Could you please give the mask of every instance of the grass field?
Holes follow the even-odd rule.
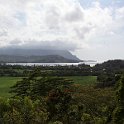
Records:
[[[0,97],[10,97],[11,95],[9,92],[11,86],[12,86],[18,81],[22,78],[18,77],[0,77]]]
[[[5,97],[6,98],[11,96],[10,92],[9,94],[10,87],[14,85],[14,84],[22,78],[18,77],[0,77],[0,97]],[[68,78],[74,81],[75,83],[85,85],[90,85],[96,83],[96,76],[69,76],[65,77]]]
[[[74,81],[75,83],[85,85],[91,85],[97,82],[97,77],[95,76],[68,76],[65,78],[68,78]]]

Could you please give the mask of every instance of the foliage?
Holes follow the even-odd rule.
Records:
[[[56,123],[65,124],[76,124],[80,123],[87,124],[106,124],[109,113],[115,108],[115,104],[114,93],[113,89],[108,88],[104,89],[95,89],[92,87],[79,85],[75,84],[76,85],[73,85],[72,89],[54,89],[48,92],[50,93],[44,97],[40,97],[36,100],[31,100],[31,98],[29,97],[15,97],[7,100],[3,99],[0,100],[0,114],[1,122],[8,124],[36,124],[40,123],[45,124],[52,124]]]
[[[42,66],[36,66],[40,69],[40,73],[43,75],[52,76],[96,76],[106,74],[122,74],[124,71],[124,60],[109,60],[109,61],[99,64],[97,64],[93,67],[89,66],[91,65],[80,64],[76,66],[72,65],[68,65],[62,66],[58,65],[54,66],[46,66],[40,65]],[[29,76],[27,75],[31,74],[29,73],[34,71],[36,67],[35,65],[33,66],[14,65],[10,65],[2,64],[1,62],[0,67],[0,76],[4,76],[23,77]]]
[[[21,81],[22,79],[22,77],[0,77],[0,96],[6,98],[8,98],[14,95],[8,92],[10,91],[11,89],[9,88],[16,84],[17,81]],[[68,77],[63,77],[70,80],[72,80],[75,82],[73,83],[84,85],[94,85],[96,82],[96,78],[98,77],[94,76],[66,76]]]
[[[117,104],[115,109],[113,113],[113,119],[114,123],[119,124],[123,124],[124,122],[124,77],[121,77],[123,78],[119,81],[116,92],[116,96]]]
[[[109,74],[102,74],[97,76],[97,81],[98,83],[96,85],[97,89],[99,86],[99,88],[112,87],[117,83],[115,82],[118,82],[121,76],[122,75],[117,74],[113,74],[111,73]]]
[[[96,64],[94,68],[93,66],[93,73],[97,75],[107,73],[111,74],[109,73],[118,74],[122,74],[124,71],[124,60],[110,60],[105,62],[104,62],[101,64]]]
[[[59,89],[67,88],[73,83],[72,81],[64,78],[58,77],[38,77],[34,74],[35,75],[32,75],[27,78],[23,78],[23,80],[19,81],[12,87],[10,88],[12,88],[11,92],[15,94],[15,96],[20,96],[22,97],[29,96],[33,98],[36,98],[38,96],[44,96],[48,95],[49,91],[53,89],[56,89],[61,88]]]
[[[10,124],[38,124],[43,123],[41,124],[45,123],[48,118],[48,114],[45,108],[42,104],[41,101],[37,100],[38,101],[32,101],[30,98],[26,97],[24,99],[17,97],[19,98],[4,100],[1,102],[0,103],[0,108],[3,108],[0,111],[1,117],[0,115],[1,120],[0,118],[1,123]]]
[[[46,105],[47,103],[47,108],[50,114],[49,115],[49,120],[55,121],[58,120],[64,123],[67,123],[68,121],[68,112],[70,104],[72,100],[72,98],[70,94],[69,95],[68,91],[62,91],[59,89],[55,90],[50,91],[48,97],[47,95]]]
[[[99,66],[101,68],[96,68],[97,66],[92,68],[88,66],[83,65],[77,66],[79,67],[74,66],[70,66],[58,67],[60,66],[52,67],[45,67],[35,68],[35,72],[31,66],[30,69],[30,75],[26,77],[19,81],[12,87],[11,92],[14,93],[14,97],[7,99],[0,99],[0,123],[7,124],[107,124],[112,123],[119,124],[123,124],[124,114],[124,78],[117,84],[116,97],[114,93],[115,87],[97,87],[86,85],[80,85],[80,83],[74,83],[71,79],[75,78],[75,81],[83,80],[76,77],[68,77],[69,79],[61,77],[53,76],[49,76],[58,74],[58,76],[63,75],[70,75],[75,73],[75,75],[82,74],[87,75],[96,74],[97,69],[98,81],[105,84],[112,82],[116,83],[120,79],[119,72],[119,66],[118,66],[112,70],[114,72],[109,71],[112,69],[111,66],[108,66],[111,61],[104,64],[104,63]],[[117,69],[118,71],[114,71]]]
[[[115,107],[115,101],[114,92],[113,88],[98,89],[88,86],[83,87],[79,86],[76,86],[76,90],[74,94],[73,98],[75,98],[76,103],[81,104],[83,108],[83,112],[81,113],[89,114],[92,122],[89,123],[94,123],[96,124],[98,120],[99,121],[101,120],[103,123],[107,121],[109,116]]]

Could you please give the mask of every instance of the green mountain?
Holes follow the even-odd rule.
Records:
[[[0,55],[0,62],[3,63],[3,62],[6,63],[73,63],[80,62],[78,60],[74,60],[68,59],[58,55],[53,55],[39,56],[22,56],[8,55]]]
[[[48,59],[49,54],[51,56],[52,54],[55,58],[55,55],[57,55],[65,58],[62,59],[66,58],[64,59],[75,60],[80,61],[80,59],[76,57],[76,56],[71,54],[69,51],[65,50],[49,50],[35,49],[22,49],[8,48],[4,48],[2,49],[1,47],[0,51],[0,55],[4,55],[17,56],[24,56],[24,57],[28,56],[32,57],[30,56],[41,56],[39,57],[43,56],[47,56]]]
[[[21,49],[17,48],[19,49],[13,48],[1,48],[0,51],[0,62],[11,63],[73,63],[80,62],[81,60],[75,56],[70,53],[69,51],[65,50],[50,50],[34,49]]]

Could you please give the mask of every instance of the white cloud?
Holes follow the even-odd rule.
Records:
[[[108,42],[113,35],[117,37],[116,33],[124,26],[124,7],[120,8],[106,7],[101,7],[100,2],[93,2],[91,7],[87,8],[83,8],[79,1],[75,0],[18,0],[12,0],[14,1],[6,0],[0,0],[0,9],[1,7],[0,16],[0,47],[6,46],[21,47],[25,46],[26,47],[53,48],[73,50],[82,49],[90,49],[90,48],[103,45],[103,41],[108,39]]]

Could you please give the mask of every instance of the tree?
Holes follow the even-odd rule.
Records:
[[[115,109],[113,113],[113,122],[116,124],[123,124],[124,122],[124,77],[121,77],[123,78],[119,81],[116,92],[116,98],[117,104]]]
[[[60,90],[61,89],[57,89],[50,91],[46,101],[47,105],[47,108],[49,112],[49,120],[56,121],[58,120],[64,123],[68,123],[69,120],[67,119],[69,119],[68,114],[70,104],[72,100],[71,94],[68,93],[68,92]]]
[[[15,85],[11,87],[11,91],[9,91],[15,94],[15,96],[25,97],[26,96],[30,96],[32,98],[37,99],[39,97],[44,97],[48,95],[49,91],[51,91],[53,89],[68,89],[73,83],[73,81],[65,78],[57,77],[49,77],[39,76],[39,72],[36,71],[36,72],[31,73],[29,77],[25,78],[24,78],[20,81],[18,81]]]
[[[9,99],[7,100],[8,102],[6,105],[8,104],[8,108],[7,110],[3,110],[1,118],[1,123],[4,124],[46,124],[47,122],[48,117],[48,113],[46,109],[45,110],[45,106],[43,106],[42,102],[38,100],[34,101],[29,98],[30,97],[26,97],[23,99],[19,97],[17,99],[17,97],[13,99]],[[2,106],[4,105],[0,106],[0,107],[4,107]]]

